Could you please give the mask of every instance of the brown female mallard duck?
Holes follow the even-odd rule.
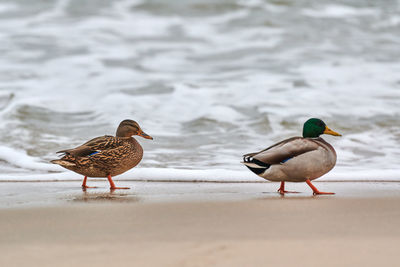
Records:
[[[140,144],[131,136],[138,135],[147,139],[153,139],[152,137],[143,132],[138,123],[132,120],[124,120],[119,124],[115,137],[107,135],[95,138],[75,148],[59,151],[56,153],[63,153],[62,159],[52,160],[51,162],[85,176],[82,184],[82,188],[90,188],[86,185],[87,177],[107,177],[110,184],[110,189],[129,189],[129,187],[116,187],[111,177],[121,174],[134,167],[141,161],[143,154],[143,150]]]
[[[312,189],[314,195],[321,194],[335,194],[328,192],[321,192],[310,182],[328,172],[336,165],[336,152],[332,146],[319,136],[323,134],[327,134],[337,136],[341,135],[329,129],[323,121],[315,118],[311,118],[304,123],[303,130],[303,137],[294,137],[284,140],[261,151],[244,155],[244,160],[243,164],[247,166],[251,171],[263,178],[272,181],[280,181],[281,185],[278,191],[281,194],[288,193],[284,188],[285,181],[294,182],[306,182]]]

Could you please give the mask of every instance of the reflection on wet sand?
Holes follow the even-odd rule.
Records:
[[[324,190],[331,190],[337,194],[333,196],[313,196],[312,191],[303,184],[292,183],[289,188],[300,193],[281,196],[276,190],[278,184],[270,183],[221,183],[199,182],[195,183],[165,182],[136,182],[118,181],[122,186],[131,186],[132,190],[118,190],[112,191],[100,181],[93,181],[93,185],[99,188],[92,188],[82,191],[77,181],[61,182],[0,182],[0,208],[43,206],[48,206],[70,204],[98,204],[103,203],[107,204],[130,203],[163,202],[187,202],[220,201],[225,202],[260,199],[264,201],[285,199],[290,200],[297,199],[302,200],[311,199],[320,200],[324,199],[334,201],[344,198],[387,197],[400,197],[400,182],[329,182],[317,181],[319,187]]]
[[[74,196],[71,201],[76,202],[94,202],[92,203],[107,202],[128,203],[137,202],[141,199],[133,194],[125,193],[121,193],[114,189],[114,190],[110,189],[109,192],[90,192],[85,189],[82,189],[82,194]]]

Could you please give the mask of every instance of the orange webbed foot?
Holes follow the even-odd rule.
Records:
[[[278,192],[282,195],[284,195],[286,193],[298,193],[300,192],[292,191],[287,191],[283,188],[285,187],[285,182],[283,181],[282,180],[280,188],[276,191]]]
[[[111,175],[108,175],[107,177],[110,184],[110,190],[112,191],[118,189],[130,189],[130,187],[116,187],[112,179]]]
[[[85,176],[81,187],[82,187],[83,190],[86,190],[88,188],[98,188],[95,186],[88,186],[86,185],[87,181],[87,176]]]
[[[308,178],[306,181],[306,182],[311,188],[313,190],[313,194],[314,196],[317,195],[332,195],[336,193],[331,192],[322,192],[317,189],[311,182]]]
[[[287,191],[278,189],[277,192],[278,192],[282,195],[284,195],[286,193],[299,193],[301,192],[293,191]]]

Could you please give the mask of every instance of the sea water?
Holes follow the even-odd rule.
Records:
[[[256,0],[144,0],[84,1],[62,0],[35,1],[27,0],[0,0],[0,180],[52,180],[76,178],[80,176],[48,162],[57,157],[55,151],[76,146],[94,137],[113,133],[122,119],[135,119],[154,140],[137,138],[144,148],[144,157],[139,166],[120,176],[127,179],[246,181],[260,181],[258,177],[246,169],[240,162],[243,154],[260,150],[288,137],[301,135],[303,122],[312,116],[323,119],[331,129],[341,133],[343,137],[324,136],[336,149],[338,155],[337,166],[324,178],[359,180],[400,179],[400,15],[400,1]]]

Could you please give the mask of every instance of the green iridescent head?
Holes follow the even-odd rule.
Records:
[[[322,134],[327,134],[337,136],[342,136],[338,133],[333,131],[327,127],[325,123],[321,120],[316,118],[311,118],[304,123],[303,130],[303,137],[306,138],[314,138],[318,137]]]

